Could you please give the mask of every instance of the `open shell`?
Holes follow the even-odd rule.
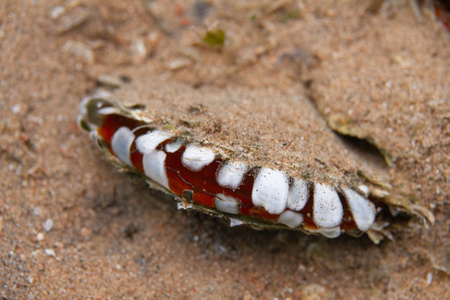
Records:
[[[258,159],[247,159],[257,155],[257,150],[244,155],[236,154],[243,146],[233,149],[229,146],[222,145],[215,141],[207,142],[198,139],[199,135],[177,126],[163,121],[140,105],[125,107],[105,93],[84,98],[80,106],[79,125],[90,133],[91,137],[110,159],[121,167],[138,173],[145,177],[152,187],[174,195],[182,203],[179,207],[196,209],[208,213],[221,216],[229,220],[231,226],[246,224],[256,228],[287,228],[321,235],[331,238],[337,237],[343,232],[358,236],[372,228],[377,214],[384,205],[379,198],[372,196],[368,185],[364,184],[363,178],[351,177],[334,180],[326,174],[311,176],[299,176],[298,174],[319,174],[314,165],[311,172],[295,172],[296,164],[289,168],[258,164]],[[390,192],[379,187],[386,195]]]

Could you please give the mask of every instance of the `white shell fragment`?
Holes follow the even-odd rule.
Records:
[[[157,130],[148,133],[144,135],[140,136],[136,139],[136,147],[142,154],[146,154],[151,152],[156,149],[157,146],[166,140],[172,137],[172,135],[166,132]]]
[[[166,172],[165,165],[165,161],[167,154],[162,151],[156,151],[156,150],[149,153],[144,154],[143,159],[143,166],[145,174],[151,179],[168,189],[169,189],[168,178]]]
[[[131,130],[126,127],[120,127],[114,134],[111,141],[111,147],[115,155],[123,162],[130,166],[132,166],[130,159],[130,147],[135,137]]]
[[[217,194],[215,200],[214,198],[215,203],[215,207],[220,211],[227,213],[234,214],[239,214],[239,206],[238,201],[234,198],[233,197],[222,194]]]
[[[343,215],[343,208],[339,197],[336,191],[329,186],[321,183],[316,183],[314,187],[313,217],[314,223],[320,228],[332,228],[340,225],[342,221]]]
[[[291,228],[295,228],[299,226],[302,222],[303,223],[304,218],[303,217],[300,213],[292,212],[294,211],[287,210],[281,214],[278,220],[278,223],[281,223],[286,225]]]
[[[56,255],[53,249],[45,249],[44,251],[46,255],[51,256],[56,258]]]
[[[48,232],[53,228],[53,224],[54,224],[52,219],[47,219],[44,224],[44,226],[43,226],[45,231]]]
[[[295,179],[289,191],[289,194],[287,206],[290,209],[295,211],[299,211],[304,208],[308,200],[309,194],[307,183],[303,180]]]
[[[196,145],[192,143],[187,146],[185,151],[182,157],[182,162],[184,166],[192,171],[199,171],[209,164],[214,161],[215,157],[215,153],[211,150],[207,148],[203,147],[196,146]]]
[[[221,165],[217,173],[217,182],[220,186],[230,188],[234,190],[238,188],[242,181],[244,176],[248,170],[248,166],[241,162],[233,161],[235,162],[226,162]]]
[[[289,186],[288,177],[285,172],[265,168],[261,168],[255,179],[252,191],[252,201],[255,206],[261,206],[268,212],[271,214],[281,214],[286,209],[289,190]]]
[[[376,209],[374,204],[356,192],[350,189],[343,189],[344,192],[347,199],[347,202],[352,213],[355,222],[359,230],[364,231],[369,230],[375,220],[376,213]]]

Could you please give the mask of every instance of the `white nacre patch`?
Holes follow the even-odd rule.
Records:
[[[320,234],[328,238],[336,238],[340,236],[341,232],[341,230],[339,226],[338,227],[330,228],[317,228],[319,229],[304,228],[304,230],[313,234]]]
[[[98,110],[98,112],[99,115],[101,115],[116,114],[120,113],[120,109],[119,109],[115,107],[105,107]]]
[[[169,189],[168,179],[165,167],[165,163],[166,155],[163,151],[158,151],[156,150],[149,153],[144,154],[143,159],[143,165],[145,174],[151,179],[166,188]]]
[[[183,154],[182,158],[182,162],[184,166],[192,171],[199,171],[209,164],[214,161],[215,157],[215,153],[211,150],[207,148],[203,147],[196,146],[195,144],[191,143],[186,148]]]
[[[281,223],[286,225],[291,228],[295,228],[299,226],[303,221],[304,220],[303,216],[299,213],[288,210],[281,214],[278,220],[278,223]]]
[[[328,238],[336,238],[340,236],[341,230],[339,226],[338,227],[330,228],[320,228],[316,230],[316,233],[319,233]]]
[[[341,224],[343,216],[343,209],[342,204],[339,197],[337,193],[334,189],[327,185],[319,183],[315,183],[314,188],[313,216],[313,221],[318,227],[325,228],[331,228],[339,226]]]
[[[183,141],[180,139],[178,139],[174,142],[166,144],[165,149],[165,151],[169,153],[173,153],[179,150],[183,144]]]
[[[361,185],[359,186],[358,187],[359,191],[363,193],[365,197],[368,197],[370,193],[369,187],[366,185]]]
[[[232,162],[224,162],[220,167],[217,173],[216,177],[217,181],[220,186],[230,188],[234,190],[238,188],[242,181],[244,176],[248,170],[248,166],[241,162],[234,161]]]
[[[281,171],[265,168],[261,168],[258,173],[254,182],[252,193],[252,201],[254,205],[262,207],[271,214],[281,214],[286,209],[289,190],[289,185],[287,173]]]
[[[111,141],[111,146],[112,150],[117,157],[123,162],[130,166],[132,166],[130,159],[130,147],[135,138],[135,136],[129,128],[125,127],[120,127],[114,134]]]
[[[244,224],[245,223],[241,220],[233,218],[229,218],[229,222],[230,222],[229,226],[232,227],[240,226]]]
[[[233,214],[239,214],[239,205],[237,200],[233,197],[222,194],[217,194],[214,200],[216,209],[223,212]]]
[[[350,211],[351,211],[355,222],[359,230],[364,231],[369,230],[375,220],[376,213],[376,209],[374,204],[367,199],[356,192],[350,189],[343,189],[345,196],[346,196]]]
[[[297,179],[295,179],[289,191],[288,201],[287,206],[290,209],[295,211],[299,211],[304,208],[308,200],[309,196],[309,192],[308,187],[306,181]]]
[[[153,131],[148,133],[140,136],[136,139],[136,146],[137,150],[143,154],[145,154],[150,153],[155,150],[157,146],[166,140],[172,137],[172,135],[166,132],[157,130]]]

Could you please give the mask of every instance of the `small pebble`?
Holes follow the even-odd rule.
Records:
[[[13,114],[17,114],[20,113],[20,104],[17,104],[13,106],[12,110]]]
[[[241,298],[244,300],[249,300],[253,299],[253,298],[250,292],[248,291],[247,290]]]
[[[173,71],[181,69],[188,67],[192,63],[189,59],[185,59],[181,58],[182,59],[171,60],[173,61],[169,62],[168,67],[171,71]]]
[[[193,4],[192,8],[193,16],[200,21],[202,21],[207,16],[211,9],[211,5],[210,3],[205,1],[198,0]]]
[[[52,229],[53,225],[53,220],[51,219],[47,219],[44,224],[44,229],[47,233],[48,232]]]
[[[307,269],[305,265],[301,264],[299,264],[297,268],[298,271],[301,272],[307,272]]]
[[[132,41],[131,46],[131,51],[133,58],[134,63],[138,63],[143,61],[147,56],[148,52],[144,42],[144,39],[141,37],[137,37]]]
[[[93,231],[88,228],[84,227],[81,230],[81,236],[85,237],[89,237],[87,236],[91,235],[92,232]]]
[[[50,17],[54,20],[58,19],[63,13],[64,15],[65,9],[65,8],[61,6],[56,6],[50,13]]]
[[[123,83],[121,79],[113,76],[107,75],[99,75],[96,79],[96,80],[99,85],[106,86],[114,88],[120,87],[122,84]]]
[[[88,46],[80,42],[71,40],[69,40],[61,47],[64,52],[72,54],[77,57],[80,58],[86,63],[90,65],[94,64],[95,58],[94,51]]]
[[[213,247],[217,254],[222,255],[226,254],[228,250],[227,249],[226,247],[218,243],[214,244],[214,247]]]
[[[432,284],[433,278],[433,274],[432,272],[428,272],[426,277],[427,287],[428,287]]]
[[[59,250],[63,249],[64,248],[64,244],[61,242],[55,242],[54,246]]]
[[[47,256],[52,256],[56,258],[56,255],[53,249],[45,249],[44,252],[45,250],[45,254],[49,255]]]
[[[44,234],[42,233],[38,233],[36,237],[37,241],[41,242],[42,241],[44,240]]]
[[[91,11],[87,8],[86,8],[79,6],[80,7],[76,7],[69,12],[64,14],[64,15],[58,17],[58,23],[56,26],[56,32],[60,34],[62,34],[74,29],[86,22],[91,14]]]

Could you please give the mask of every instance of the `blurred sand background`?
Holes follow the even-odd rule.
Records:
[[[0,174],[0,295],[5,299],[408,299],[444,299],[449,296],[450,246],[449,242],[450,148],[450,40],[448,32],[424,10],[421,16],[413,12],[408,1],[387,1],[374,12],[367,11],[369,3],[357,1],[269,1],[103,1],[89,0],[67,1],[6,1],[0,2],[0,165],[3,170]],[[310,101],[307,108],[322,116],[321,125],[372,142],[385,154],[392,197],[403,203],[417,204],[433,213],[436,219],[433,227],[416,218],[391,226],[392,239],[375,246],[365,235],[358,239],[346,236],[333,240],[286,231],[256,231],[246,228],[229,228],[220,220],[192,212],[178,211],[174,201],[119,172],[104,160],[85,132],[76,127],[79,100],[99,87],[112,90],[131,102],[135,95],[161,100],[175,98],[179,100],[216,94],[225,99],[237,91],[253,97],[263,94],[279,97],[287,107],[299,99]],[[202,41],[206,31],[227,33],[224,47],[212,47]],[[160,89],[142,86],[153,79],[162,85]]]

